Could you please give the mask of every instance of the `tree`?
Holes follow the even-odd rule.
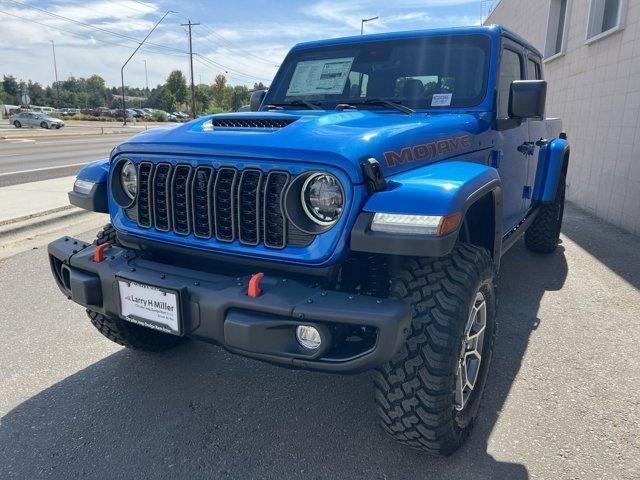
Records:
[[[166,85],[166,89],[171,93],[175,101],[181,104],[186,102],[188,97],[188,92],[186,78],[180,70],[173,70],[167,79]]]
[[[162,89],[162,94],[160,100],[160,108],[170,113],[177,110],[177,101],[176,97],[173,93],[168,87],[168,85]]]
[[[91,107],[96,107],[105,106],[107,103],[107,87],[104,79],[98,75],[93,75],[85,80],[86,92],[86,103]]]
[[[225,74],[218,74],[215,78],[214,83],[211,88],[212,98],[213,96],[213,101],[217,106],[222,107],[224,103],[225,91],[227,84],[227,80]]]
[[[28,91],[32,104],[37,105],[44,105],[49,104],[45,89],[37,82],[33,83],[30,79],[27,85]]]
[[[259,81],[261,82],[254,83],[253,90],[266,90],[268,87],[263,84],[263,82]]]
[[[10,75],[3,75],[3,89],[6,95],[8,102],[12,104],[19,104],[20,100],[20,88],[18,83],[14,77]]]
[[[201,84],[195,87],[195,94],[196,106],[197,112],[204,112],[208,110],[210,106],[211,102],[211,93],[210,89],[207,85]]]

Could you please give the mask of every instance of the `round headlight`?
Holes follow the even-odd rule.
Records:
[[[306,180],[301,191],[301,199],[303,208],[308,217],[317,224],[325,226],[331,225],[337,221],[343,211],[344,205],[344,196],[341,184],[336,177],[330,174],[321,172],[310,175]]]
[[[122,188],[129,198],[134,199],[136,195],[137,191],[137,171],[135,165],[131,161],[127,160],[124,164],[121,169],[120,178]]]

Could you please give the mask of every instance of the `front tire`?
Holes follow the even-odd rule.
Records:
[[[22,127],[21,122],[20,122],[16,120],[14,123],[15,128],[20,128]]]
[[[469,435],[478,411],[489,368],[495,334],[496,294],[494,265],[490,253],[485,249],[465,244],[460,244],[446,257],[412,259],[392,277],[391,295],[406,301],[411,305],[413,313],[411,328],[405,344],[392,360],[374,371],[375,397],[383,428],[394,438],[402,443],[435,455],[449,455],[458,449]]]
[[[525,245],[532,252],[549,254],[555,251],[559,242],[564,210],[566,185],[566,178],[564,172],[560,177],[555,201],[550,204],[544,204],[539,207],[539,211],[537,216],[525,233]]]
[[[40,127],[44,129],[49,129],[49,125],[45,122],[41,122]]]
[[[183,342],[183,337],[175,336],[140,326],[122,319],[109,317],[94,311],[87,310],[87,313],[94,327],[104,336],[110,340],[127,348],[151,352],[158,352],[167,350]]]
[[[128,348],[152,352],[157,352],[169,349],[177,345],[183,341],[183,337],[175,336],[140,326],[122,319],[109,317],[94,311],[86,310],[93,326],[103,335],[110,340]],[[117,240],[116,231],[110,223],[104,226],[96,236],[95,244],[100,245],[106,243],[116,244]]]

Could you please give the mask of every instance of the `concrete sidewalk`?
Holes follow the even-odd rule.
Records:
[[[72,190],[75,176],[71,176],[4,187],[0,187],[0,226],[20,220],[41,215],[46,212],[52,212],[61,210],[65,208],[72,208],[69,204],[67,193]]]

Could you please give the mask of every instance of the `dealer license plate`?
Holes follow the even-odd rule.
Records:
[[[173,291],[131,281],[119,279],[119,287],[122,318],[137,324],[171,334],[180,335],[180,321],[178,295]]]

